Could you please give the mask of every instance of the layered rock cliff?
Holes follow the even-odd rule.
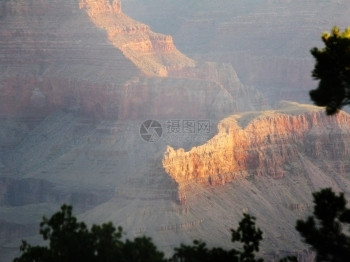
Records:
[[[94,0],[70,1],[29,1],[11,0],[0,3],[0,23],[0,87],[1,91],[0,102],[0,115],[7,117],[19,117],[34,124],[36,119],[41,119],[58,110],[64,110],[95,119],[138,119],[182,117],[220,117],[237,111],[266,108],[264,97],[252,87],[244,87],[240,82],[232,66],[219,65],[212,63],[196,63],[178,51],[174,45],[171,37],[152,32],[148,26],[130,18],[121,11],[121,1]]]
[[[323,46],[320,36],[324,30],[331,30],[332,25],[337,25],[343,28],[349,26],[350,2],[342,0],[326,1],[311,0],[275,1],[234,1],[228,0],[216,1],[204,0],[196,2],[190,2],[186,0],[178,0],[175,5],[172,0],[156,0],[152,1],[135,0],[124,2],[124,10],[135,19],[142,20],[156,30],[173,35],[178,48],[195,59],[202,59],[219,62],[231,63],[239,75],[243,83],[255,86],[268,97],[270,102],[274,104],[280,100],[288,100],[309,103],[308,96],[304,94],[317,84],[312,82],[311,73],[314,62],[309,50],[315,46]]]
[[[3,254],[16,255],[22,238],[35,238],[35,227],[43,215],[48,216],[59,208],[63,201],[76,207],[80,217],[90,224],[110,221],[123,227],[130,238],[144,234],[151,237],[162,250],[170,254],[175,247],[184,242],[189,244],[195,239],[202,239],[212,246],[231,247],[230,228],[235,228],[244,211],[257,217],[258,226],[264,231],[263,252],[264,257],[272,252],[282,254],[304,250],[304,245],[294,227],[296,219],[304,218],[311,211],[312,201],[311,193],[322,187],[332,187],[337,191],[349,192],[350,185],[349,172],[349,115],[343,112],[329,119],[320,108],[292,103],[283,103],[279,110],[236,114],[224,119],[213,132],[218,134],[210,140],[190,150],[170,149],[167,145],[175,147],[174,143],[167,139],[165,124],[162,137],[156,142],[146,142],[140,135],[141,120],[103,121],[98,123],[71,113],[63,112],[51,115],[29,132],[17,132],[22,137],[18,145],[12,147],[10,151],[0,153],[0,210],[2,217],[0,228],[3,236],[0,248]],[[22,126],[12,125],[12,130],[25,130]],[[185,134],[179,134],[178,139],[186,140]],[[8,132],[2,127],[0,132]]]
[[[182,133],[175,137],[178,143],[168,140],[166,121],[209,120],[213,123],[236,112],[266,109],[266,99],[254,87],[244,86],[231,65],[208,62],[195,62],[179,52],[170,37],[152,32],[149,26],[127,17],[122,11],[120,1],[94,0],[69,1],[47,0],[8,0],[0,3],[0,210],[3,215],[0,222],[0,260],[6,251],[17,254],[21,238],[34,235],[42,215],[51,215],[64,201],[74,205],[82,218],[91,223],[110,221],[122,226],[131,237],[145,234],[152,237],[167,253],[182,242],[190,243],[194,239],[203,239],[211,245],[230,247],[230,228],[235,227],[243,212],[250,212],[257,216],[266,235],[264,247],[267,252],[278,250],[303,249],[294,231],[295,218],[308,212],[311,196],[305,194],[327,184],[342,190],[349,188],[347,159],[348,115],[342,113],[335,118],[328,118],[317,108],[287,104],[275,111],[236,114],[223,120],[218,126],[218,134],[206,143],[188,151],[173,148],[179,146],[190,148],[187,138],[195,140],[196,132],[191,138]],[[162,122],[163,134],[159,141],[152,143],[143,140],[140,133],[142,123],[149,118]],[[329,171],[334,171],[336,175],[328,176]],[[203,138],[213,137],[212,132]],[[219,2],[207,1],[211,5]],[[263,60],[257,67],[264,66]]]
[[[350,167],[347,162],[350,155],[349,145],[350,125],[350,116],[346,113],[342,112],[334,117],[326,117],[321,109],[311,106],[296,105],[296,103],[282,102],[280,110],[260,112],[243,113],[226,118],[219,123],[217,135],[203,145],[195,147],[188,151],[168,147],[163,159],[163,165],[167,173],[178,183],[180,188],[192,182],[207,185],[223,185],[236,179],[249,176],[269,176],[273,178],[282,178],[286,176],[294,176],[304,172],[309,172],[305,161],[316,161],[321,169],[343,176],[348,173]]]
[[[91,101],[93,97],[109,96],[105,93],[105,83],[113,83],[113,87],[120,84],[133,77],[140,75],[140,71],[124,55],[105,40],[106,36],[102,31],[91,25],[89,18],[84,12],[80,10],[77,1],[28,1],[13,0],[1,2],[0,17],[0,65],[0,87],[1,91],[0,114],[7,117],[12,116],[41,118],[59,109],[80,109],[84,113],[91,111],[96,113],[98,101]],[[82,107],[80,102],[86,100],[82,104],[90,103],[90,109]],[[91,106],[94,102],[96,106]]]
[[[138,66],[143,72],[150,76],[168,76],[172,70],[178,70],[187,67],[192,67],[195,65],[194,61],[179,52],[174,45],[172,37],[152,32],[148,26],[132,19],[122,13],[120,0],[109,1],[107,0],[81,0],[79,4],[80,8],[86,10],[91,20],[100,28],[106,30],[109,40],[119,49],[123,52],[125,56]]]

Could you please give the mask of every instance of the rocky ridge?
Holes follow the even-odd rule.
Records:
[[[178,51],[174,45],[172,37],[152,32],[148,26],[134,20],[122,13],[121,4],[120,0],[109,1],[107,0],[81,0],[79,4],[80,8],[86,11],[93,22],[100,28],[106,30],[109,40],[119,49],[123,52],[125,56],[138,66],[144,73],[150,76],[159,76],[163,77],[171,75],[171,71],[181,70],[185,67],[193,67],[195,62]]]
[[[158,31],[170,34],[175,38],[177,47],[188,55],[193,58],[232,64],[244,84],[254,86],[265,95],[273,106],[280,100],[288,100],[303,103],[310,103],[306,92],[315,87],[316,83],[312,81],[311,72],[314,62],[309,50],[314,46],[321,47],[322,43],[320,36],[325,30],[331,30],[332,25],[337,25],[343,28],[349,26],[350,6],[349,1],[342,0],[326,1],[311,0],[307,1],[300,0],[270,1],[266,0],[260,1],[248,0],[243,2],[227,0],[217,1],[204,0],[197,2],[193,1],[179,0],[175,3],[171,0],[155,0],[151,1],[137,0],[124,0],[123,9],[134,18],[143,21]]]
[[[120,1],[94,0],[78,1],[31,1],[10,0],[1,3],[0,16],[0,47],[1,51],[0,62],[0,88],[2,92],[0,99],[0,115],[4,117],[13,117],[30,120],[34,118],[41,119],[58,110],[64,110],[95,119],[144,119],[159,117],[221,117],[236,111],[266,108],[264,97],[252,87],[243,87],[232,66],[201,62],[195,62],[178,51],[170,37],[152,32],[148,26],[130,18],[122,12]],[[234,99],[239,95],[241,100]]]
[[[237,114],[224,119],[208,138],[189,150],[168,150],[180,146],[167,139],[165,125],[164,134],[159,141],[151,143],[143,140],[140,134],[141,120],[106,120],[98,122],[79,117],[73,113],[62,112],[51,115],[31,130],[23,134],[20,143],[5,152],[1,152],[0,176],[0,211],[3,215],[1,223],[4,237],[0,247],[3,254],[12,255],[17,252],[22,237],[35,239],[35,228],[43,214],[48,215],[57,210],[62,201],[73,204],[82,219],[90,224],[110,221],[123,227],[130,237],[145,235],[150,236],[160,248],[168,254],[181,243],[191,243],[193,239],[203,239],[211,246],[230,247],[230,231],[241,218],[243,212],[248,212],[258,218],[258,224],[264,232],[263,253],[265,257],[292,252],[300,252],[305,248],[294,228],[296,219],[304,217],[310,212],[311,192],[326,186],[331,186],[337,191],[349,192],[350,184],[348,168],[349,115],[343,112],[335,118],[328,118],[320,108],[292,103],[282,103],[279,110]]]
[[[344,176],[348,173],[350,167],[346,161],[349,157],[350,153],[348,146],[350,132],[349,128],[350,118],[347,113],[342,112],[334,117],[325,117],[322,109],[311,106],[298,105],[287,102],[283,102],[280,109],[271,111],[244,113],[230,116],[219,122],[217,135],[203,145],[195,147],[188,151],[181,148],[175,150],[172,146],[168,147],[163,159],[163,165],[166,171],[178,184],[180,188],[185,188],[186,184],[194,182],[205,185],[222,185],[231,182],[240,177],[257,176],[267,176],[278,179],[288,176],[294,176],[309,170],[305,166],[304,160],[315,161],[319,162],[319,168]]]

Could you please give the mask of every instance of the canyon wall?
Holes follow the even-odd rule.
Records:
[[[180,148],[176,150],[169,145],[163,159],[163,165],[167,173],[178,183],[180,188],[193,182],[205,185],[223,185],[238,178],[253,176],[269,176],[276,179],[295,175],[310,171],[305,166],[306,159],[313,162],[317,162],[319,168],[343,176],[348,173],[350,167],[347,162],[350,152],[348,144],[350,132],[349,128],[350,118],[347,113],[342,112],[334,117],[326,117],[321,109],[315,107],[298,105],[288,102],[282,102],[279,110],[274,111],[256,112],[234,115],[224,119],[218,125],[218,134],[203,145],[195,147],[188,151]]]
[[[310,101],[307,94],[308,90],[316,87],[317,83],[312,81],[311,72],[314,62],[309,50],[314,46],[321,47],[322,43],[320,36],[325,30],[331,30],[332,26],[337,25],[343,28],[349,26],[350,6],[349,1],[321,1],[315,0],[305,1],[301,0],[287,1],[232,1],[228,0],[191,2],[180,0],[175,3],[170,0],[156,0],[152,1],[134,0],[124,0],[124,9],[129,15],[146,23],[158,31],[172,35],[178,48],[193,58],[232,64],[244,84],[254,86],[265,95],[273,106],[280,100],[288,100],[306,103]]]
[[[171,75],[171,71],[181,69],[185,67],[193,67],[195,62],[178,51],[174,45],[172,37],[152,32],[148,26],[134,20],[122,13],[120,0],[111,1],[105,0],[82,0],[79,4],[80,8],[86,11],[92,21],[100,28],[106,30],[109,39],[116,47],[122,51],[124,55],[146,74],[150,76],[166,76]]]
[[[230,247],[230,228],[235,227],[244,211],[256,215],[265,235],[263,250],[265,257],[272,252],[299,252],[305,248],[294,229],[295,220],[310,213],[311,193],[321,187],[330,186],[339,191],[350,191],[348,158],[349,116],[343,112],[332,118],[326,117],[320,108],[282,102],[279,109],[268,111],[267,98],[278,99],[289,93],[288,97],[304,96],[299,87],[288,90],[271,85],[270,75],[280,84],[285,80],[294,86],[307,79],[301,75],[307,62],[303,53],[294,61],[281,50],[277,57],[272,54],[281,45],[294,54],[300,46],[294,44],[308,34],[309,30],[290,41],[290,35],[285,32],[280,43],[264,35],[280,36],[272,21],[286,21],[291,8],[263,9],[254,1],[247,1],[245,8],[233,1],[183,1],[163,0],[123,1],[123,9],[119,0],[51,0],[1,0],[0,9],[0,208],[2,216],[0,223],[0,259],[17,254],[20,241],[25,236],[38,242],[37,226],[43,215],[50,216],[64,202],[72,204],[81,218],[90,224],[111,221],[123,227],[130,237],[148,235],[168,254],[182,242],[189,244],[194,239],[202,239],[212,246]],[[212,127],[199,143],[199,134],[178,134],[172,138],[168,132],[168,120],[191,120],[198,124],[200,120],[209,120]],[[163,132],[158,141],[145,141],[141,135],[143,121],[153,118],[161,123]],[[134,17],[149,16],[141,23],[124,14],[125,3],[134,5]],[[318,13],[300,12],[300,17],[314,19]],[[264,29],[258,35],[248,34],[256,26]],[[176,46],[197,58],[193,59],[181,53]],[[257,91],[256,83],[272,89]],[[295,68],[285,73],[282,64]],[[234,63],[241,66],[238,75],[233,67]],[[241,84],[240,74],[249,85]],[[151,6],[165,9],[149,11]],[[252,54],[251,50],[258,50],[261,54]]]
[[[5,117],[44,117],[57,110],[79,107],[79,100],[91,99],[95,93],[104,96],[106,82],[114,87],[120,85],[127,80],[140,74],[139,70],[117,49],[105,40],[106,34],[92,25],[86,13],[79,9],[78,2],[74,1],[26,1],[12,0],[1,3],[0,18],[0,41],[1,45],[0,68],[0,88],[1,92],[0,101],[0,114]]]
[[[181,133],[176,137],[180,144],[168,139],[166,123],[162,121],[163,135],[155,142],[144,141],[139,131],[143,121],[135,119],[93,121],[70,112],[61,112],[50,115],[30,130],[23,133],[21,140],[7,151],[0,151],[0,210],[3,215],[0,224],[4,238],[0,245],[3,254],[17,254],[21,238],[29,238],[38,241],[35,229],[43,215],[48,216],[57,210],[62,202],[73,204],[79,217],[89,224],[111,221],[124,228],[130,238],[145,235],[150,236],[160,248],[168,254],[181,243],[190,244],[193,239],[202,239],[212,246],[231,247],[230,228],[235,228],[244,211],[257,217],[258,226],[264,231],[262,254],[266,257],[302,252],[305,248],[294,228],[296,219],[305,218],[312,210],[312,193],[322,187],[330,186],[336,191],[349,192],[350,185],[348,160],[349,156],[349,115],[343,112],[334,117],[327,117],[321,108],[289,102],[281,103],[278,110],[248,112],[232,115],[222,120],[217,127],[213,127],[205,140],[190,148],[186,138],[194,139],[200,135],[196,132],[191,137]],[[22,130],[22,126],[12,125],[13,130]],[[187,149],[179,149],[185,145]]]
[[[1,45],[0,68],[0,115],[6,118],[10,116],[23,119],[41,119],[58,110],[64,110],[97,120],[106,119],[144,119],[159,117],[221,117],[231,113],[243,110],[267,108],[266,99],[255,88],[243,86],[231,66],[219,64],[194,61],[177,50],[171,37],[152,32],[149,26],[133,20],[122,12],[120,1],[95,0],[69,1],[28,1],[12,0],[1,3],[0,14],[0,41]]]
[[[193,238],[182,233],[202,225],[203,219],[194,217],[186,207],[178,206],[180,200],[177,185],[164,171],[160,160],[168,142],[166,121],[207,119],[214,125],[220,119],[234,112],[267,108],[266,98],[254,88],[244,86],[231,65],[194,60],[181,53],[175,46],[171,36],[153,32],[148,25],[135,21],[122,12],[120,1],[92,0],[11,0],[0,2],[0,213],[0,261],[11,261],[18,252],[21,239],[29,237],[36,243],[40,242],[37,229],[43,215],[50,216],[62,203],[72,204],[79,216],[92,224],[108,220],[124,227],[132,237],[144,234],[165,237],[167,246]],[[151,143],[142,139],[140,132],[140,125],[147,119],[156,119],[163,124],[163,135],[158,143]],[[185,139],[179,135],[175,144],[187,147],[200,142]],[[168,233],[174,230],[183,232],[177,236]],[[207,139],[214,134],[209,133],[201,139]],[[183,219],[175,214],[191,216]],[[122,212],[121,206],[127,207]],[[94,213],[101,208],[102,212]]]

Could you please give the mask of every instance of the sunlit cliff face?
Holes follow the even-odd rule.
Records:
[[[121,3],[119,0],[111,1],[81,0],[79,4],[80,8],[86,11],[93,23],[100,28],[106,31],[110,42],[124,53],[125,56],[129,59],[148,76],[158,76],[163,77],[168,76],[171,71],[194,66],[194,61],[184,55],[175,48],[172,37],[152,32],[148,26],[132,19],[123,14],[121,8]]]
[[[346,145],[350,132],[350,116],[343,112],[334,117],[329,118],[324,115],[323,111],[311,106],[302,106],[294,107],[288,104],[282,110],[234,115],[222,120],[218,126],[218,134],[202,146],[195,147],[186,152],[181,148],[176,150],[169,145],[163,159],[163,166],[166,172],[181,186],[190,182],[214,185],[228,183],[238,177],[253,175],[267,175],[275,178],[279,178],[291,174],[297,174],[301,172],[307,172],[303,166],[303,159],[313,159],[321,163],[325,159],[337,162],[333,170],[337,173],[342,173],[349,168],[346,161],[350,155],[350,151]],[[299,110],[303,108],[309,112],[302,114]]]

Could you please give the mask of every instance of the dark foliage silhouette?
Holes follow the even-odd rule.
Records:
[[[219,247],[210,249],[206,247],[206,243],[197,240],[193,242],[193,245],[182,245],[178,248],[176,248],[173,256],[172,261],[177,262],[208,262],[212,261],[251,262],[262,262],[263,259],[255,257],[255,252],[259,252],[259,244],[262,239],[262,231],[255,226],[255,218],[245,213],[243,219],[239,223],[237,230],[231,229],[233,243],[238,242],[242,243],[242,248],[238,250],[237,249],[225,250]]]
[[[50,219],[44,217],[40,225],[40,233],[45,241],[49,241],[47,246],[32,246],[24,240],[20,248],[21,254],[14,262],[57,262],[61,261],[70,262],[76,261],[93,262],[108,262],[112,261],[131,262],[208,262],[212,261],[233,262],[263,262],[262,258],[256,258],[263,232],[255,224],[255,217],[245,213],[237,229],[231,229],[231,239],[233,243],[239,242],[242,247],[225,250],[220,247],[208,248],[205,242],[195,240],[192,245],[182,245],[174,250],[174,255],[169,259],[165,259],[163,253],[155,246],[149,237],[138,237],[133,240],[123,240],[123,232],[121,227],[115,228],[112,223],[105,223],[101,225],[93,225],[89,231],[84,222],[79,222],[72,214],[72,206],[63,205],[60,211],[52,215]],[[305,242],[315,251],[317,261],[328,261],[337,262],[346,261],[350,256],[350,236],[349,232],[350,216],[350,210],[346,206],[346,201],[343,193],[336,195],[330,188],[313,193],[314,201],[314,213],[305,220],[297,220],[296,228]],[[295,257],[287,257],[280,260],[282,262],[297,261]]]
[[[314,203],[314,209],[313,216],[308,217],[305,221],[298,219],[296,227],[303,239],[305,243],[309,244],[316,253],[316,257],[317,261],[329,261],[336,262],[347,261],[350,257],[350,238],[349,233],[350,213],[350,209],[346,208],[346,201],[343,193],[336,195],[329,187],[318,192],[313,193]]]
[[[100,225],[93,225],[90,231],[83,222],[78,222],[76,218],[72,215],[72,206],[63,205],[60,211],[54,214],[50,219],[44,218],[40,225],[40,233],[44,240],[50,241],[47,246],[31,246],[24,240],[20,248],[21,256],[15,259],[14,262],[74,262],[78,261],[91,262],[110,262],[114,261],[129,262],[157,262],[166,261],[162,252],[158,251],[150,238],[144,237],[135,238],[132,242],[131,240],[122,241],[123,232],[121,227],[115,228],[111,223],[107,223]]]
[[[204,242],[198,241],[194,241],[193,245],[182,245],[175,249],[173,257],[168,260],[164,258],[164,254],[158,250],[149,237],[139,237],[132,240],[122,240],[123,232],[121,227],[115,228],[112,223],[105,223],[101,225],[93,225],[89,231],[85,223],[76,221],[78,220],[72,214],[72,206],[63,205],[60,211],[56,213],[49,218],[44,217],[40,225],[40,233],[45,241],[49,241],[47,246],[33,246],[23,241],[20,249],[21,253],[20,257],[15,258],[14,262],[57,262],[61,261],[70,262],[76,261],[93,262],[98,262],[102,261],[107,262],[113,261],[130,262],[162,262],[168,261],[185,262],[226,261],[259,262],[264,260],[255,258],[255,252],[259,252],[259,244],[262,239],[262,231],[255,226],[255,218],[245,213],[243,218],[239,223],[237,230],[232,229],[232,242],[238,242],[242,244],[242,248],[239,250],[233,249],[229,250],[225,250],[219,247],[209,249]]]
[[[322,36],[322,40],[325,46],[325,47],[321,49],[316,48],[311,49],[311,53],[314,57],[316,61],[312,74],[313,78],[320,81],[319,82],[318,88],[310,91],[310,96],[314,103],[319,106],[325,106],[327,115],[332,115],[336,113],[345,105],[350,104],[350,27],[341,32],[338,27],[334,27],[331,33],[324,33]]]

